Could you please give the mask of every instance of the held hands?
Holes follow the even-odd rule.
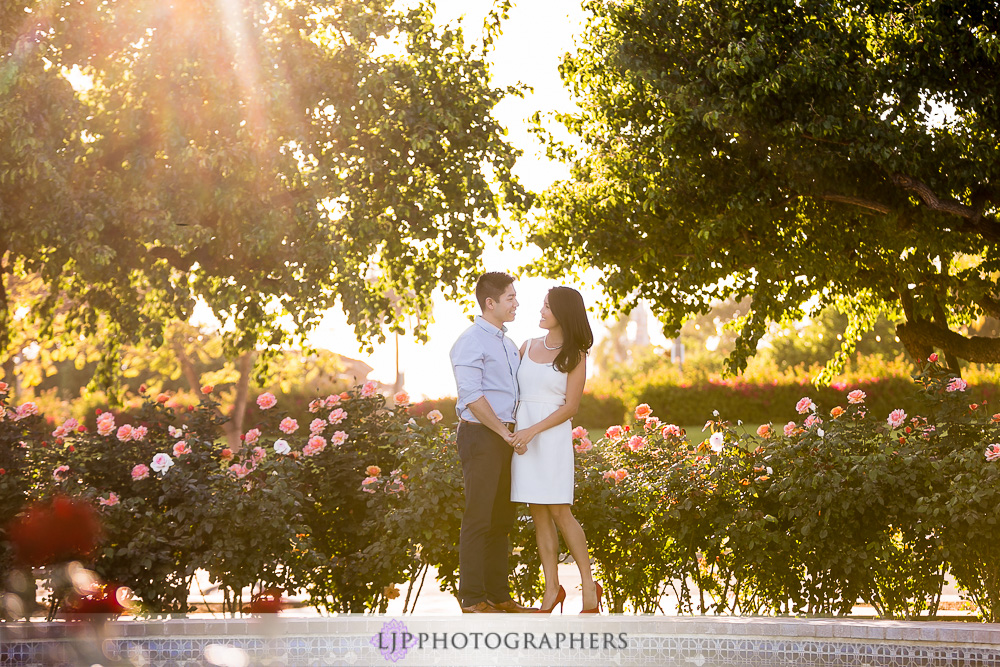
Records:
[[[537,436],[537,433],[533,426],[525,429],[519,430],[512,434],[510,441],[511,444],[516,450],[521,449],[526,450],[527,443],[529,442]]]

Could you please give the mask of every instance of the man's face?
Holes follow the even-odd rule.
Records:
[[[492,315],[499,321],[504,323],[513,321],[515,318],[516,310],[519,304],[516,298],[516,292],[512,283],[499,298],[499,300],[488,299],[488,303],[493,305]]]

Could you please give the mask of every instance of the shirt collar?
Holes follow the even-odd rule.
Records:
[[[499,329],[479,315],[475,317],[474,323],[488,333],[497,337],[502,337],[508,331],[506,325]]]

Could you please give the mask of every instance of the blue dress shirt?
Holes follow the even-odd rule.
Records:
[[[505,334],[508,329],[495,327],[481,316],[477,316],[473,325],[460,335],[451,349],[450,357],[457,384],[457,397],[456,412],[460,419],[472,422],[480,422],[466,406],[484,396],[501,422],[513,422],[518,398],[517,373],[520,362],[518,348]]]

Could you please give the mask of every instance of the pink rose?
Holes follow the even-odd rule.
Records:
[[[68,465],[60,465],[54,469],[53,474],[53,478],[57,481],[63,481],[67,478],[70,469]]]
[[[986,449],[985,453],[985,457],[987,461],[992,462],[1000,460],[1000,444],[990,444]]]
[[[898,428],[906,421],[906,413],[901,409],[896,409],[891,412],[887,420],[890,427],[894,428]]]
[[[432,424],[437,424],[443,419],[443,415],[440,411],[435,409],[431,411],[427,414],[427,417]]]
[[[962,379],[957,377],[952,379],[946,388],[946,391],[950,392],[959,391],[965,391],[967,387],[967,383]]]
[[[108,436],[115,430],[115,420],[113,415],[109,412],[104,412],[97,418],[97,429],[99,434],[103,436]]]
[[[321,451],[326,447],[327,443],[326,439],[321,436],[315,435],[308,439],[307,443],[307,447],[312,447],[317,453]]]
[[[247,431],[244,437],[245,444],[250,445],[254,444],[259,438],[261,434],[260,429],[254,428]]]
[[[614,480],[615,478],[615,471],[611,470],[607,471],[605,471],[602,476],[604,480]]]
[[[133,427],[131,434],[131,440],[136,441],[140,441],[144,439],[148,433],[148,429],[144,426]]]
[[[298,429],[298,421],[290,417],[286,417],[279,423],[279,430],[286,434],[291,434]]]
[[[646,440],[643,436],[635,435],[630,438],[628,442],[628,446],[633,452],[638,451],[642,449],[646,446]]]
[[[578,439],[587,437],[589,435],[587,430],[581,426],[577,426],[572,430],[571,437],[574,439]]]
[[[130,440],[133,429],[131,425],[125,424],[120,427],[117,432],[116,436],[118,440],[122,442],[126,442]]]
[[[664,426],[661,432],[662,437],[666,438],[673,437],[681,437],[681,428],[673,424],[669,424]]]
[[[377,392],[377,386],[374,381],[368,380],[363,386],[360,395],[365,398],[371,398],[375,396]]]
[[[615,475],[616,482],[620,482],[624,480],[629,474],[625,467],[615,471],[614,475]]]
[[[771,425],[769,424],[761,424],[756,431],[758,436],[765,439],[769,438],[772,434]]]
[[[798,401],[795,407],[796,411],[800,414],[805,414],[811,411],[815,411],[816,407],[814,403],[808,397],[804,397]]]
[[[229,471],[235,475],[239,479],[241,479],[248,475],[253,469],[241,464],[234,464],[229,467]]]
[[[622,437],[624,432],[620,425],[610,426],[606,431],[605,436],[609,439],[618,439]]]
[[[403,406],[409,404],[410,400],[407,391],[400,391],[395,394],[393,398],[395,406]]]
[[[36,403],[32,402],[27,402],[16,408],[13,420],[18,421],[27,417],[38,414],[38,407]]]
[[[131,472],[132,479],[136,481],[144,479],[149,476],[149,469],[146,465],[142,464],[138,464],[134,466]]]
[[[114,492],[110,492],[108,498],[99,497],[99,504],[102,506],[114,506],[119,504],[120,500],[118,495]]]
[[[174,455],[178,457],[190,453],[191,451],[186,441],[182,441],[175,443],[172,450]]]
[[[791,437],[796,433],[798,429],[797,424],[793,421],[789,421],[784,427],[783,432],[786,437]]]
[[[324,400],[323,405],[324,407],[329,408],[337,405],[342,400],[340,395],[335,394],[331,394]]]
[[[336,431],[331,438],[331,443],[336,446],[340,446],[347,440],[348,436],[344,431]]]
[[[79,422],[74,418],[70,418],[63,423],[62,425],[52,432],[52,436],[56,438],[64,437],[79,428]]]
[[[649,405],[644,403],[637,406],[634,412],[635,418],[638,420],[644,420],[652,414],[652,411]]]
[[[275,406],[277,401],[274,395],[269,392],[264,392],[257,397],[256,402],[258,406],[261,410],[266,410]]]
[[[326,421],[322,419],[315,419],[310,423],[309,430],[312,435],[319,434],[323,432],[327,425]]]
[[[588,437],[584,437],[579,439],[579,443],[574,445],[574,448],[577,453],[582,453],[590,450],[593,446],[592,442]]]
[[[340,408],[335,408],[329,415],[328,419],[329,423],[334,425],[339,424],[345,420],[348,415],[344,409]]]
[[[653,431],[659,428],[660,423],[660,419],[654,416],[651,416],[646,419],[645,424],[645,430],[649,431]]]
[[[313,399],[309,404],[308,408],[310,413],[316,413],[320,410],[323,405],[323,401],[319,399]]]
[[[861,390],[854,390],[847,394],[848,404],[859,404],[863,403],[866,398],[866,393]]]
[[[266,456],[266,452],[264,448],[258,446],[253,449],[252,454],[252,458],[255,465],[259,464]]]
[[[817,425],[822,424],[823,420],[819,416],[815,415],[810,415],[805,419],[804,424],[807,428]]]

